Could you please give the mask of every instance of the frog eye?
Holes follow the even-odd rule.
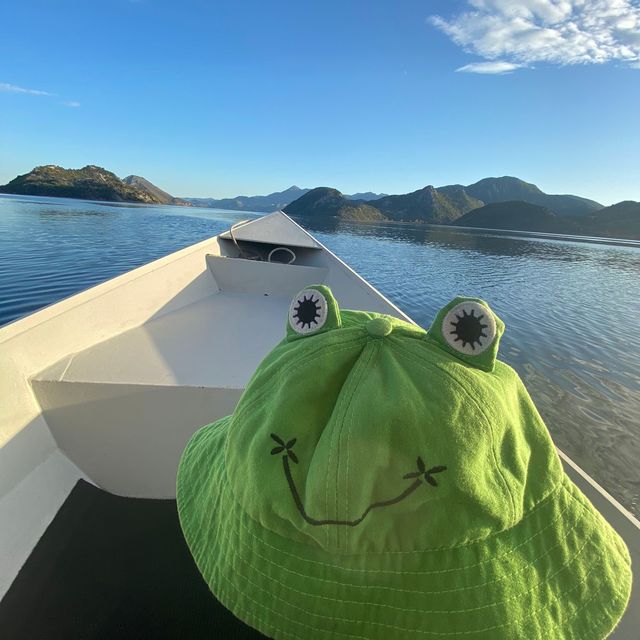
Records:
[[[453,307],[446,313],[442,325],[442,335],[448,345],[458,352],[467,355],[479,355],[492,345],[496,334],[496,323],[492,312],[486,307],[474,301],[465,301]]]
[[[341,327],[341,316],[338,304],[331,290],[328,286],[320,284],[307,286],[294,297],[290,305],[287,320],[287,340],[293,340],[320,333],[328,332]]]
[[[303,335],[317,331],[323,327],[327,321],[328,307],[328,303],[326,298],[318,289],[307,288],[298,293],[294,298],[290,306],[289,313],[289,323],[292,329],[298,334]]]

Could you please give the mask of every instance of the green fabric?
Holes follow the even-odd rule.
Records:
[[[439,313],[429,332],[392,317],[339,309],[328,287],[313,286],[292,302],[286,337],[259,365],[232,416],[202,428],[189,441],[180,463],[177,486],[178,509],[184,534],[197,565],[215,595],[238,617],[273,638],[336,638],[603,639],[610,633],[624,611],[631,589],[630,557],[622,540],[565,475],[547,430],[516,372],[495,358],[504,326],[483,301],[459,297]],[[317,323],[300,334],[301,300],[307,306],[311,298],[317,301]],[[468,323],[457,342],[450,309],[455,323]],[[487,337],[473,338],[477,317]]]

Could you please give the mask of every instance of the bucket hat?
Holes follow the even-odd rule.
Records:
[[[290,305],[285,337],[261,363],[246,388],[233,414],[195,432],[182,454],[177,480],[177,504],[183,533],[198,568],[214,594],[235,616],[268,636],[279,639],[546,639],[600,640],[612,631],[625,609],[631,590],[630,556],[624,542],[564,472],[550,435],[517,373],[496,358],[504,324],[480,298],[456,298],[439,312],[428,331],[393,317],[361,311],[341,310],[328,287],[314,284],[297,294]]]

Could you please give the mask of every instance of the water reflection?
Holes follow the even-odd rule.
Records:
[[[413,244],[440,246],[449,249],[453,248],[488,255],[538,258],[544,260],[556,260],[562,262],[589,261],[608,268],[640,270],[639,241],[598,240],[548,234],[530,234],[449,227],[438,225],[422,225],[379,223],[356,224],[343,222],[333,219],[326,221],[310,219],[297,219],[296,221],[313,233],[345,234]]]
[[[71,219],[87,217],[100,218],[110,217],[118,215],[114,212],[85,209],[72,210],[61,208],[57,209],[48,207],[41,209],[36,213],[42,218],[43,222],[54,222],[56,221],[65,222]]]

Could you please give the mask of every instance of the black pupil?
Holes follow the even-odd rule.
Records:
[[[476,317],[473,309],[468,315],[464,310],[462,316],[456,315],[457,323],[452,323],[456,328],[450,333],[456,335],[456,341],[462,341],[464,347],[468,342],[474,350],[476,344],[481,345],[480,337],[488,337],[483,330],[489,325],[481,323],[482,315]]]
[[[312,296],[308,298],[305,296],[302,300],[298,300],[298,306],[295,310],[294,318],[295,316],[297,319],[297,324],[303,327],[306,325],[310,327],[311,323],[318,324],[317,320],[320,316],[319,309],[317,302],[312,299]]]

